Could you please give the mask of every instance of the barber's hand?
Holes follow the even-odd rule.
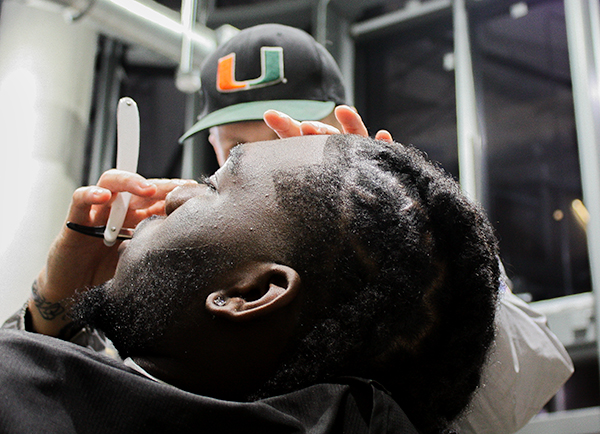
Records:
[[[368,131],[359,114],[352,108],[346,105],[342,105],[335,108],[335,116],[342,128],[342,131],[332,126],[322,122],[316,121],[306,121],[300,122],[283,113],[273,110],[269,110],[264,114],[263,118],[266,124],[281,138],[293,137],[303,135],[326,134],[337,134],[341,133],[350,134],[355,134],[367,137]],[[392,136],[387,130],[379,130],[375,136],[376,140],[392,141]]]
[[[114,275],[118,257],[119,242],[110,247],[105,246],[102,238],[96,238],[81,234],[64,226],[50,248],[46,266],[39,274],[33,296],[29,302],[33,329],[40,333],[58,336],[63,328],[71,322],[65,314],[69,310],[68,301],[76,292],[107,281]],[[67,221],[87,226],[100,226],[106,224],[110,211],[110,206],[119,192],[128,192],[132,195],[123,227],[134,228],[142,220],[154,214],[164,214],[164,199],[171,190],[190,181],[163,179],[147,180],[140,175],[112,169],[104,173],[96,186],[79,187],[74,193],[68,214]]]

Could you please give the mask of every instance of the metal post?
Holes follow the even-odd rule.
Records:
[[[355,42],[350,35],[350,23],[345,19],[340,25],[339,46],[336,59],[342,73],[345,84],[346,94],[346,100],[348,104],[353,105],[355,100],[355,69],[354,69],[356,58]]]
[[[482,167],[482,139],[479,127],[472,64],[469,34],[468,18],[464,0],[455,0],[453,4],[455,72],[456,90],[457,125],[460,183],[465,193],[472,199],[481,201]]]
[[[314,38],[320,43],[325,46],[327,45],[327,41],[328,35],[327,36],[328,18],[328,9],[330,0],[319,0],[316,5],[315,10],[315,33]]]
[[[600,103],[598,78],[600,58],[594,37],[600,34],[600,20],[597,0],[565,0],[565,14],[571,73],[580,164],[584,202],[589,212],[590,217],[586,232],[587,236],[592,286],[594,295],[596,343],[600,361],[600,347],[598,343],[600,335],[600,153]]]
[[[313,19],[314,23],[314,38],[320,43],[332,54],[340,68],[344,81],[347,103],[354,104],[354,76],[355,54],[355,45],[354,41],[350,35],[350,22],[336,10],[336,6],[329,0],[319,0],[313,10],[314,15]]]
[[[185,93],[192,94],[200,89],[200,74],[199,67],[194,67],[193,39],[192,41],[193,30],[196,20],[198,0],[182,0],[181,7],[182,39],[181,54],[179,66],[176,77],[176,85],[179,90]]]
[[[194,68],[193,54],[191,48],[186,46],[185,37],[182,46],[182,57],[178,74],[179,80],[182,73],[192,79],[187,91],[183,87],[182,83],[178,83],[178,88],[187,93],[185,103],[185,119],[184,126],[186,131],[192,127],[196,121],[200,100],[198,92],[201,85],[200,74],[200,70]],[[208,173],[206,159],[202,158],[203,148],[208,146],[204,141],[200,141],[197,135],[186,140],[183,145],[181,177],[187,179],[197,179],[202,175]],[[207,22],[209,5],[207,0],[183,0],[187,2],[193,1],[193,11],[186,11],[191,15],[188,20],[188,28],[192,28],[192,22],[198,21],[199,24],[204,26]],[[186,49],[190,50],[190,59],[184,59]],[[184,7],[182,1],[182,17],[184,13]],[[197,81],[193,80],[197,77]]]

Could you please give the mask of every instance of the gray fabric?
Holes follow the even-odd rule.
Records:
[[[573,373],[573,364],[565,349],[558,339],[547,327],[546,318],[532,309],[508,290],[502,298],[497,320],[498,330],[493,349],[483,373],[482,385],[476,393],[468,411],[456,426],[458,432],[466,434],[509,434],[518,431],[550,400]]]
[[[326,384],[319,384],[288,394],[253,402],[235,402],[218,400],[183,391],[175,387],[150,380],[119,362],[86,348],[46,336],[15,330],[0,330],[0,389],[3,393],[0,408],[0,432],[8,434],[53,433],[69,434],[106,433],[146,434],[171,432],[181,434],[189,433],[226,434],[236,433],[341,434],[418,434],[404,413],[390,396],[373,382],[350,378]]]

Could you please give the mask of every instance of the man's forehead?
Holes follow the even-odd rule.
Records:
[[[231,172],[236,173],[243,167],[248,166],[256,166],[271,167],[275,169],[322,163],[323,157],[323,150],[328,136],[302,136],[284,139],[243,144],[234,148],[231,153],[227,163],[228,168]]]

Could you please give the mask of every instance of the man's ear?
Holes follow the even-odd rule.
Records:
[[[290,304],[299,293],[301,284],[300,277],[294,269],[288,266],[272,263],[259,263],[239,271],[239,276],[234,281],[229,288],[223,288],[210,294],[207,298],[205,304],[208,311],[216,316],[235,321],[242,321],[251,320],[274,312]]]

